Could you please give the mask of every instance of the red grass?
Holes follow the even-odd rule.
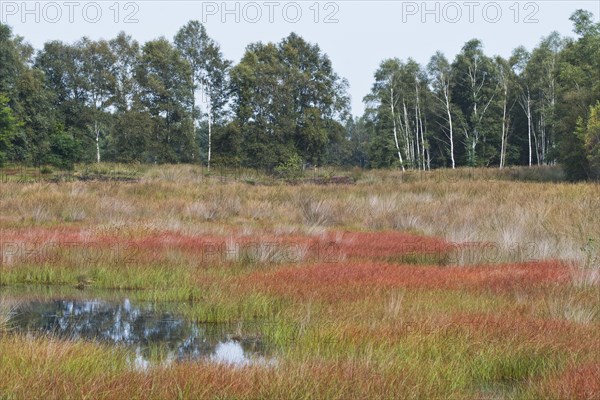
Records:
[[[397,232],[353,232],[343,234],[340,240],[336,243],[342,254],[352,257],[364,257],[373,258],[388,257],[413,253],[423,253],[427,254],[451,251],[454,245],[442,239],[415,235]],[[330,237],[336,234],[334,232]]]
[[[600,400],[600,361],[596,361],[573,367],[551,381],[548,387],[549,391],[548,398],[555,399],[593,400]]]
[[[173,251],[195,265],[219,264],[225,261],[240,261],[234,251],[233,260],[227,259],[230,243],[237,247],[266,245],[284,251],[302,246],[306,252],[304,259],[283,259],[278,262],[301,265],[281,268],[273,272],[260,271],[250,275],[250,281],[275,293],[303,298],[317,296],[331,299],[358,298],[374,290],[398,287],[432,289],[482,289],[500,292],[564,283],[570,280],[569,267],[565,264],[555,261],[471,267],[444,267],[405,265],[395,265],[376,260],[387,257],[406,254],[447,252],[456,246],[440,239],[393,232],[368,233],[362,232],[330,232],[317,237],[294,235],[277,236],[269,233],[253,236],[232,235],[228,237],[207,235],[193,236],[171,231],[123,232],[120,236],[73,228],[48,229],[32,228],[3,231],[0,242],[3,246],[8,243],[21,243],[23,249],[51,243],[59,251],[67,249],[74,244],[90,249],[108,249],[119,252],[117,261],[142,265],[167,260]],[[89,253],[92,263],[96,255],[99,263],[106,259],[98,251]],[[57,259],[55,253],[41,255],[33,261],[44,262],[43,257]]]
[[[130,254],[134,254],[138,262],[160,261],[165,256],[165,252],[176,251],[195,257],[211,256],[213,261],[218,257],[224,259],[228,252],[228,245],[255,252],[258,246],[286,253],[292,257],[289,262],[336,262],[349,258],[375,258],[379,259],[408,254],[422,254],[443,253],[452,250],[454,245],[441,239],[393,232],[370,233],[358,232],[337,232],[333,231],[317,237],[296,235],[276,235],[266,232],[259,235],[241,235],[234,232],[228,236],[205,235],[195,236],[169,231],[125,232],[121,235],[109,234],[71,227],[53,229],[45,228],[33,228],[9,230],[3,230],[0,242],[5,250],[16,244],[22,254],[27,248],[32,250],[53,247],[63,250],[72,247],[83,246],[94,249],[113,248],[128,249]],[[297,258],[297,253],[304,253],[304,259]]]
[[[597,334],[594,325],[583,325],[563,320],[549,320],[506,312],[498,312],[494,314],[456,314],[448,318],[446,322],[447,326],[456,330],[467,330],[473,335],[485,341],[514,337],[518,337],[521,342],[530,342],[540,346],[544,345],[559,350],[565,350],[576,353],[600,354],[600,343],[597,339]]]
[[[484,289],[496,292],[501,292],[567,282],[570,278],[568,266],[556,261],[473,267],[423,267],[408,265],[395,265],[383,263],[335,263],[283,268],[273,272],[257,272],[246,278],[258,285],[278,294],[304,298],[325,296],[330,298],[343,291],[360,293],[371,292],[375,289],[404,288],[427,289]]]

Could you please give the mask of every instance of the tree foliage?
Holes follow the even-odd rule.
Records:
[[[255,43],[248,46],[240,63],[233,68],[231,72],[234,115],[239,124],[241,139],[241,159],[244,164],[269,168],[285,163],[296,155],[308,162],[315,164],[327,162],[327,149],[341,140],[337,129],[347,116],[348,99],[346,93],[346,82],[338,77],[333,70],[329,58],[315,45],[309,43],[296,34],[292,34],[278,43]]]
[[[439,51],[424,66],[411,59],[390,58],[382,61],[374,74],[372,88],[365,98],[365,115],[353,118],[349,114],[348,83],[336,73],[328,56],[316,45],[293,33],[276,43],[249,43],[241,60],[235,65],[224,57],[220,47],[199,21],[190,21],[178,31],[172,41],[163,37],[140,44],[122,31],[114,39],[94,41],[84,37],[74,43],[49,41],[37,52],[7,26],[0,24],[0,162],[18,162],[34,165],[51,164],[67,168],[78,162],[110,161],[156,163],[222,163],[264,168],[276,173],[313,165],[339,165],[378,168],[429,169],[438,167],[532,165],[561,164],[570,179],[598,178],[600,171],[599,103],[600,99],[600,25],[591,13],[579,9],[570,17],[576,38],[565,38],[554,32],[543,38],[533,50],[517,47],[508,58],[486,55],[484,44],[475,38],[466,42],[452,61]]]

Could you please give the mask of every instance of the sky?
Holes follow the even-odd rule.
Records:
[[[256,41],[277,42],[294,31],[310,42],[318,43],[322,51],[328,54],[338,75],[348,80],[353,115],[361,115],[364,109],[363,98],[371,88],[374,74],[383,59],[396,57],[404,60],[410,57],[424,65],[437,50],[442,51],[450,59],[454,58],[466,41],[475,38],[482,40],[486,54],[507,56],[520,44],[531,50],[543,37],[556,30],[563,35],[572,36],[572,24],[568,18],[577,8],[591,11],[597,21],[600,16],[600,0],[587,1],[559,0],[531,1],[368,1],[360,0],[328,1],[295,1],[273,0],[241,1],[160,1],[156,0],[132,1],[101,0],[91,1],[70,0],[44,1],[0,0],[0,20],[12,27],[14,33],[22,36],[37,49],[41,49],[45,41],[56,40],[73,42],[85,36],[95,40],[113,38],[121,31],[125,31],[138,41],[143,42],[162,36],[172,39],[178,29],[192,18],[204,23],[210,36],[220,44],[226,58],[238,62],[248,44]]]

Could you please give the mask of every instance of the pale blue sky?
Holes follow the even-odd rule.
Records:
[[[483,40],[487,54],[507,56],[519,44],[531,49],[545,36],[555,29],[564,35],[571,35],[572,24],[568,19],[573,11],[580,8],[592,11],[597,19],[600,15],[600,1],[446,1],[437,2],[407,1],[270,1],[245,1],[237,2],[207,1],[85,1],[79,0],[26,2],[27,12],[20,1],[1,0],[1,19],[38,49],[48,40],[74,41],[84,35],[94,39],[114,37],[122,29],[141,42],[161,36],[172,38],[178,29],[190,19],[204,20],[209,34],[220,43],[226,57],[238,62],[247,43],[258,41],[278,41],[293,31],[312,42],[317,42],[330,57],[335,70],[349,81],[353,115],[360,115],[364,108],[362,99],[371,88],[373,74],[383,59],[393,57],[404,59],[412,57],[424,65],[435,51],[441,50],[451,59],[468,39],[477,38]],[[131,23],[125,23],[126,16],[133,14]],[[330,23],[324,23],[329,14]],[[224,8],[231,10],[228,15]]]

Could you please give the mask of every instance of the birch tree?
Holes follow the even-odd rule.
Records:
[[[207,119],[208,133],[207,156],[207,166],[209,170],[212,156],[212,135],[214,123],[220,120],[223,107],[227,101],[227,71],[232,63],[223,58],[219,45],[209,37],[204,26],[199,22],[195,20],[189,22],[179,30],[175,37],[175,45],[190,65],[190,71],[191,111],[194,129],[197,130],[200,115],[204,115]],[[199,92],[205,110],[198,110],[196,100]]]
[[[153,135],[154,155],[156,162],[197,162],[199,153],[190,114],[191,94],[189,90],[191,77],[189,65],[166,38],[161,38],[147,43],[143,46],[141,57],[136,69],[136,79],[140,85],[139,101],[142,109],[151,115],[154,123]]]
[[[491,59],[484,54],[482,43],[475,39],[467,42],[457,56],[452,66],[453,76],[452,82],[455,94],[454,99],[464,115],[466,124],[463,128],[467,146],[468,161],[469,165],[474,166],[478,164],[477,157],[477,147],[481,140],[485,141],[485,137],[490,127],[483,126],[482,122],[494,100],[499,86],[495,76],[494,65]]]
[[[324,161],[329,147],[336,144],[343,119],[348,113],[346,82],[335,73],[330,60],[317,45],[307,42],[297,34],[293,33],[278,43],[254,43],[248,46],[240,63],[231,69],[232,104],[242,137],[241,144],[243,155],[242,162],[246,165],[271,168],[301,159],[314,165]]]
[[[498,81],[500,86],[501,92],[502,124],[501,122],[501,142],[499,168],[501,169],[506,166],[506,157],[508,142],[508,137],[511,126],[511,116],[512,110],[515,104],[513,92],[515,77],[510,60],[506,60],[499,56],[495,58],[498,74]]]
[[[204,53],[209,40],[205,27],[197,21],[190,21],[178,31],[175,37],[174,42],[176,47],[181,53],[183,57],[189,64],[189,80],[190,100],[191,98],[190,111],[194,132],[195,133],[198,126],[198,120],[199,110],[197,109],[196,100],[199,90],[203,93],[203,85],[206,80],[206,62]]]
[[[220,47],[216,42],[210,40],[205,49],[205,60],[206,70],[205,79],[203,83],[205,99],[208,130],[208,141],[207,164],[209,171],[212,157],[212,147],[213,127],[224,123],[225,112],[224,109],[229,101],[229,70],[231,66],[231,62],[223,57]]]
[[[117,37],[109,41],[109,45],[114,57],[113,71],[115,78],[114,100],[113,103],[117,113],[123,113],[131,110],[135,96],[139,91],[138,83],[135,78],[135,70],[140,58],[140,46],[138,42],[132,39],[133,38],[121,31]]]
[[[532,122],[538,134],[539,138],[536,142],[536,158],[540,164],[544,164],[548,163],[548,152],[554,148],[555,115],[559,58],[559,55],[564,43],[560,36],[557,32],[554,32],[547,37],[542,39],[539,45],[532,52],[527,64],[526,71],[532,93],[533,114],[532,118]]]
[[[395,151],[401,171],[405,171],[404,159],[402,153],[402,147],[406,151],[405,144],[401,140],[400,133],[403,139],[405,130],[399,117],[399,107],[401,103],[401,97],[399,91],[401,77],[400,72],[401,62],[397,59],[389,59],[382,62],[375,74],[375,81],[370,94],[365,97],[365,102],[371,107],[376,109],[376,117],[379,121],[384,120],[388,120],[391,133],[395,147]]]
[[[116,81],[114,67],[116,58],[107,42],[103,40],[99,41],[90,41],[84,38],[80,45],[82,53],[82,72],[86,83],[85,88],[87,92],[87,101],[92,113],[92,128],[96,149],[96,162],[100,163],[101,159],[100,148],[100,139],[102,131],[102,120],[109,107],[113,104],[116,86]]]
[[[527,121],[528,166],[533,166],[533,142],[532,137],[535,137],[535,134],[533,122],[533,116],[531,88],[531,78],[527,66],[531,57],[529,52],[522,46],[514,50],[512,56],[514,66],[512,67],[518,78],[519,91],[518,98],[518,102],[526,117]]]
[[[428,65],[428,70],[431,82],[432,90],[434,96],[442,106],[445,112],[447,127],[447,135],[449,142],[449,149],[452,169],[456,168],[455,153],[454,128],[452,116],[452,98],[450,86],[451,70],[450,64],[444,55],[440,52],[437,52],[431,59]]]

